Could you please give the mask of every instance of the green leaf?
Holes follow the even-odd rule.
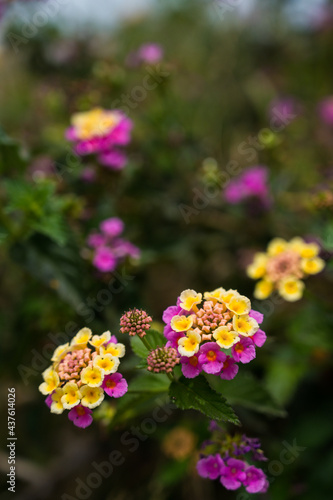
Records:
[[[219,421],[227,421],[237,425],[240,423],[235,413],[224,397],[216,393],[209,385],[207,381],[203,376],[199,376],[193,379],[188,379],[182,376],[178,381],[172,382],[169,391],[169,395],[172,401],[181,409],[194,409],[200,411],[209,418]]]
[[[0,127],[0,171],[5,172],[10,174],[18,170],[22,170],[26,166],[26,162],[27,158],[24,155],[22,151],[21,145],[15,140],[6,135]]]
[[[138,336],[134,336],[130,337],[130,342],[133,352],[139,357],[143,359],[146,359],[149,351],[147,349],[144,345],[141,340]]]
[[[156,330],[150,329],[146,334],[145,338],[151,347],[152,350],[165,345],[166,341],[165,337],[160,333]],[[130,338],[131,348],[137,356],[145,360],[146,360],[149,352],[150,352],[145,346],[141,340],[138,336],[134,336]]]
[[[135,378],[129,385],[129,392],[149,392],[160,393],[167,392],[169,388],[170,383],[170,379],[166,375],[162,374],[153,374],[149,372],[142,374]]]
[[[211,386],[218,392],[224,395],[232,405],[237,405],[263,413],[280,417],[285,417],[286,413],[272,397],[263,384],[249,373],[239,373],[234,379],[229,381],[220,379],[219,377],[213,376],[208,377]]]

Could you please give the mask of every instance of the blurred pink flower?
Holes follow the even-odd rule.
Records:
[[[319,115],[323,122],[328,125],[333,125],[333,96],[329,96],[319,102],[318,109]]]

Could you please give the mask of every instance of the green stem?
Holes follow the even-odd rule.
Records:
[[[141,340],[143,344],[144,344],[148,351],[151,351],[152,349],[152,348],[149,343],[144,337],[140,337]]]

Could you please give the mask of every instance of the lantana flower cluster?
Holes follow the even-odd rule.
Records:
[[[269,193],[268,178],[268,171],[266,167],[262,166],[253,166],[243,171],[241,175],[229,182],[224,191],[224,196],[227,202],[231,204],[238,204],[248,200],[255,199],[259,201],[262,207],[267,208],[270,206],[271,202]]]
[[[122,343],[118,343],[116,337],[111,335],[109,331],[105,332],[101,335],[92,335],[92,331],[85,327],[80,330],[70,342],[57,347],[51,359],[52,365],[43,372],[43,382],[39,387],[40,392],[47,396],[46,402],[52,413],[60,414],[69,409],[68,417],[76,426],[84,428],[93,423],[92,410],[101,404],[106,394],[111,397],[118,398],[124,395],[127,391],[127,382],[118,371],[120,360],[125,354],[125,347]]]
[[[77,113],[71,117],[71,125],[66,132],[66,138],[75,143],[75,152],[80,156],[96,154],[100,163],[114,170],[119,170],[123,168],[127,161],[126,155],[119,148],[127,145],[130,141],[131,137],[132,122],[121,110],[105,110],[101,108],[95,108],[89,111]]]
[[[163,314],[163,320],[166,324],[164,334],[167,340],[166,346],[176,349],[179,355],[183,375],[188,378],[194,378],[202,372],[218,375],[223,379],[230,380],[236,376],[239,368],[237,362],[247,363],[256,357],[256,346],[261,347],[266,339],[266,335],[258,326],[263,320],[263,315],[251,309],[251,301],[246,297],[241,295],[235,290],[226,290],[222,287],[211,292],[198,293],[194,290],[188,289],[182,292],[177,300],[177,304],[166,309]]]
[[[255,254],[253,262],[247,267],[247,274],[250,278],[261,280],[256,284],[254,295],[257,299],[267,299],[275,289],[287,301],[293,302],[302,298],[305,285],[302,279],[310,275],[316,274],[322,271],[325,265],[324,260],[319,257],[320,249],[319,245],[313,242],[308,244],[301,237],[296,237],[288,242],[281,238],[275,238],[268,245],[266,253],[262,252]]]
[[[267,460],[263,453],[259,439],[255,438],[250,438],[245,435],[233,435],[225,434],[213,421],[212,426],[214,430],[213,434],[210,440],[204,443],[201,450],[201,457],[197,464],[197,469],[198,473],[201,477],[213,480],[219,479],[222,485],[229,490],[236,490],[243,485],[248,493],[265,493],[269,487],[269,483],[265,474],[262,469],[252,464],[253,461],[265,461]]]
[[[128,241],[120,237],[124,229],[124,224],[122,220],[116,217],[112,217],[101,222],[99,227],[100,231],[94,231],[88,236],[87,243],[93,250],[93,264],[100,272],[110,272],[114,271],[122,260],[129,256],[133,258],[138,258],[140,255],[140,249]]]

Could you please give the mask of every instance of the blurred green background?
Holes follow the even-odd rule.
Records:
[[[248,499],[250,494],[225,491],[221,485],[199,478],[195,471],[196,449],[207,436],[207,421],[200,414],[172,409],[166,420],[140,440],[135,452],[124,440],[122,435],[151,416],[159,391],[138,408],[129,408],[124,418],[117,418],[116,407],[104,405],[96,422],[86,430],[76,429],[65,416],[51,415],[38,390],[42,372],[48,365],[54,346],[86,324],[97,334],[109,329],[118,336],[120,315],[131,306],[144,307],[159,325],[162,313],[186,287],[202,291],[223,287],[236,289],[253,299],[254,282],[246,276],[245,269],[255,251],[264,251],[272,237],[313,237],[321,244],[327,265],[324,273],[307,279],[305,297],[297,303],[265,301],[261,306],[266,315],[263,327],[269,339],[250,366],[241,366],[239,384],[246,396],[253,389],[247,377],[255,377],[277,405],[251,404],[235,400],[234,406],[248,435],[260,437],[269,460],[266,470],[272,486],[262,499],[282,500],[332,500],[333,435],[332,420],[332,332],[333,170],[332,166],[333,128],[318,114],[318,104],[332,94],[333,11],[330,2],[257,1],[245,6],[241,1],[182,1],[158,4],[120,20],[111,17],[101,25],[83,20],[76,30],[51,18],[29,37],[23,27],[42,6],[33,4],[21,15],[9,15],[3,19],[0,53],[0,193],[1,353],[2,399],[0,423],[6,437],[7,387],[15,387],[17,402],[17,499],[25,500],[77,498],[78,477],[85,485],[96,464],[107,460],[111,450],[120,450],[126,460],[107,478],[85,490],[80,498],[103,499]],[[64,135],[72,114],[99,106],[109,109],[119,106],[119,100],[134,123],[133,138],[128,148],[129,163],[122,172],[114,172],[85,159],[78,161]],[[141,260],[124,263],[113,277],[120,289],[106,305],[101,305],[101,291],[107,289],[112,276],[98,274],[89,260],[85,237],[104,219],[116,215],[125,221],[127,238],[141,249]],[[232,205],[225,202],[221,180],[231,161],[240,170],[258,164],[267,166],[272,205],[264,210],[255,203]],[[279,131],[271,129],[270,105],[284,97],[293,99],[298,116]],[[165,52],[158,66],[128,64],[128,55],[145,42],[159,43]],[[143,87],[146,75],[153,73],[158,84],[141,99],[133,99],[133,89]],[[11,498],[6,486],[7,454],[5,441],[0,457],[2,499]],[[135,360],[129,354],[122,369],[127,379],[135,376]],[[97,177],[89,184],[82,179],[82,172],[89,163]]]

